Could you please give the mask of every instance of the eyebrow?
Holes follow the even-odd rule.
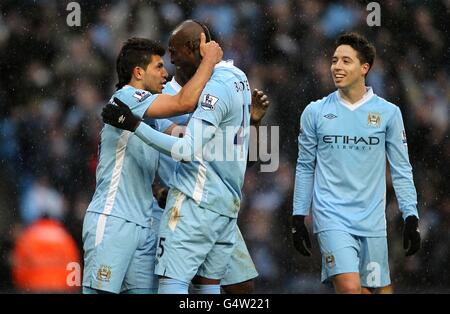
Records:
[[[348,59],[352,61],[354,60],[349,56],[343,56],[340,58],[344,59]],[[338,56],[334,56],[333,55],[332,60],[334,59],[338,59]]]

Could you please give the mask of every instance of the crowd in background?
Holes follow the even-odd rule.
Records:
[[[154,39],[166,46],[170,31],[185,18],[194,18],[207,24],[215,40],[222,45],[225,59],[231,59],[248,74],[251,87],[261,89],[270,97],[271,107],[263,124],[280,126],[280,165],[277,172],[261,173],[258,166],[247,169],[243,203],[238,221],[260,275],[256,283],[256,292],[292,293],[332,291],[329,286],[320,284],[320,255],[317,242],[313,242],[313,257],[300,257],[291,244],[290,227],[300,114],[307,104],[334,91],[330,68],[334,40],[343,31],[359,31],[377,47],[377,57],[366,81],[377,94],[398,105],[403,115],[417,192],[423,247],[414,257],[404,258],[401,233],[402,220],[390,180],[387,191],[387,213],[390,265],[394,292],[437,292],[450,290],[450,152],[449,127],[450,81],[450,1],[381,1],[381,26],[368,27],[366,1],[286,0],[250,1],[246,0],[152,1],[77,1],[81,8],[81,26],[67,26],[67,1],[2,0],[0,8],[0,291],[14,291],[12,271],[14,267],[13,249],[17,239],[30,224],[44,216],[59,220],[76,241],[82,257],[81,231],[84,215],[94,191],[99,133],[103,125],[99,112],[112,94],[116,82],[115,59],[123,42],[132,35]],[[164,59],[169,73],[175,72],[167,53]],[[354,165],[356,169],[372,165]]]

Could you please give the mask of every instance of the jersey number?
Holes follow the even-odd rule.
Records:
[[[245,124],[246,119],[245,110],[246,106],[248,109],[250,114],[250,106],[247,106],[243,105],[242,108],[242,119],[240,127],[238,131],[235,136],[234,140],[234,144],[237,145],[243,145],[244,141],[245,134],[244,131],[246,127]]]
[[[160,250],[157,255],[159,259],[161,256],[162,258],[162,256],[164,252],[164,243],[166,238],[165,237],[161,237],[159,240],[158,249],[160,249]]]

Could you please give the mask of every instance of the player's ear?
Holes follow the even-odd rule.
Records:
[[[365,77],[366,76],[370,69],[370,65],[368,63],[364,63],[362,66],[362,73]]]
[[[144,72],[142,68],[138,66],[137,66],[133,68],[133,73],[132,73],[135,78],[139,80],[141,80],[143,77],[143,72]]]

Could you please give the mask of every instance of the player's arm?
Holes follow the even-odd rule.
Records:
[[[212,125],[206,120],[192,118],[187,125],[185,135],[181,138],[172,136],[159,132],[145,123],[143,123],[139,117],[134,114],[128,106],[117,98],[114,98],[116,105],[109,103],[102,109],[102,117],[104,122],[120,129],[127,130],[133,132],[145,143],[162,153],[176,160],[189,161],[193,160],[193,156],[199,151],[213,138],[217,126]],[[203,131],[208,130],[208,132]]]
[[[186,126],[182,125],[178,125],[173,123],[170,127],[165,130],[164,133],[170,135],[174,136],[183,137],[186,131]]]
[[[186,127],[185,125],[179,125],[174,123],[168,119],[158,119],[158,130],[161,132],[165,133],[165,134],[179,137],[183,137],[185,133]]]
[[[402,216],[405,222],[404,229],[404,248],[409,249],[406,255],[413,255],[420,247],[420,235],[418,228],[417,195],[413,180],[412,169],[409,159],[405,132],[401,112],[397,106],[395,113],[388,123],[386,131],[386,151],[389,164],[394,189]]]
[[[298,137],[298,156],[296,168],[295,185],[294,190],[293,215],[300,215],[307,216],[311,205],[312,198],[317,149],[317,138],[314,113],[309,104],[303,112],[301,116],[300,129],[300,133]]]
[[[317,143],[315,116],[309,104],[302,113],[300,127],[300,133],[298,139],[298,156],[296,168],[296,172],[294,192],[294,204],[292,222],[292,233],[294,246],[303,256],[310,256],[311,243],[309,238],[309,234],[305,224],[305,217],[308,215],[312,200],[314,177],[316,163]]]
[[[176,95],[159,94],[146,111],[144,116],[154,118],[161,118],[173,116],[194,111],[200,95],[211,76],[215,65],[222,59],[223,52],[219,45],[213,41],[206,43],[205,34],[202,32],[200,42],[200,50],[203,58],[195,74],[182,88]]]
[[[258,89],[254,89],[252,93],[252,104],[251,109],[250,124],[254,127],[255,133],[251,133],[250,139],[250,143],[249,147],[259,147],[259,127],[263,118],[265,115],[269,107],[270,103],[267,96],[263,91],[259,91]],[[250,161],[250,154],[248,154],[247,167],[250,167],[257,163],[255,161]]]
[[[203,147],[213,138],[220,123],[226,115],[228,111],[226,98],[227,100],[226,86],[218,82],[212,81],[207,84],[202,94],[202,98],[199,102],[200,106],[197,107],[186,127],[184,136],[182,138],[171,136],[158,132],[147,125],[140,123],[135,132],[138,137],[146,143],[162,153],[167,155],[176,160],[189,161],[193,160],[195,155],[202,152]]]
[[[186,128],[185,134],[182,138],[171,136],[157,131],[145,123],[141,123],[141,119],[133,114],[129,107],[117,98],[114,98],[116,105],[109,103],[102,109],[102,117],[104,122],[118,128],[131,131],[147,144],[164,154],[165,154],[176,160],[191,161],[194,155],[202,149],[214,136],[217,128],[228,111],[226,99],[227,95],[224,89],[227,86],[217,82],[211,81],[205,88],[202,95],[202,101],[192,116]]]
[[[216,128],[204,120],[193,118],[188,124],[184,135],[182,138],[171,136],[157,131],[151,127],[144,123],[140,123],[134,132],[138,137],[148,145],[154,148],[160,152],[178,161],[192,161],[197,153],[201,152],[204,146],[213,138]],[[208,133],[203,131],[208,128]]]

